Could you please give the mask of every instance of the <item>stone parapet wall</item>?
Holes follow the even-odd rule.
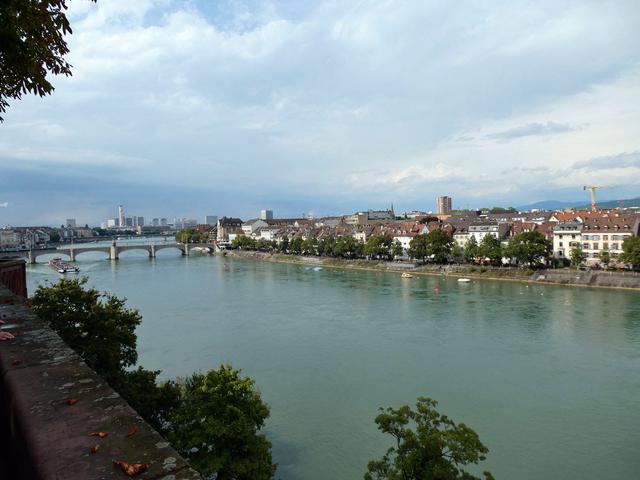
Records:
[[[1,327],[17,336],[12,340],[0,341],[0,478],[73,480],[129,478],[115,465],[114,461],[150,464],[149,470],[135,479],[194,480],[201,478],[171,446],[152,428],[102,379],[26,306],[25,301],[0,284],[0,318],[7,323]],[[89,435],[94,432],[107,432],[106,438]],[[135,433],[129,436],[132,426],[136,427]]]

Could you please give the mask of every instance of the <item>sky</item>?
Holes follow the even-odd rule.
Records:
[[[262,208],[274,209],[276,216],[327,215],[370,209],[434,210],[437,195],[451,195],[454,208],[521,205],[542,200],[590,201],[582,185],[601,185],[600,199],[640,197],[640,4],[637,0],[597,1],[319,1],[99,0],[97,4],[84,0],[70,0],[69,16],[74,34],[68,38],[73,77],[52,77],[56,92],[45,98],[31,96],[12,102],[0,130],[0,225],[61,224],[67,218],[94,225],[117,214],[117,205],[124,204],[126,214],[150,217],[189,217],[203,220],[204,214],[256,217]]]

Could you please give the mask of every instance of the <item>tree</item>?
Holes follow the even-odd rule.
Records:
[[[531,232],[523,232],[511,238],[505,251],[505,256],[516,259],[518,263],[534,267],[544,263],[549,259],[552,251],[552,244],[539,232],[533,231]]]
[[[4,121],[2,115],[9,105],[8,99],[21,99],[23,94],[29,93],[44,96],[49,94],[55,89],[47,78],[47,74],[71,76],[71,66],[64,58],[69,51],[64,35],[73,33],[65,13],[67,7],[66,0],[3,0],[0,4],[0,78],[0,122]]]
[[[606,266],[610,263],[611,259],[610,253],[608,249],[604,249],[599,252],[600,263]]]
[[[464,252],[464,257],[467,262],[473,262],[479,255],[479,248],[476,240],[474,236],[471,236],[465,245]]]
[[[408,255],[412,258],[416,259],[420,259],[424,262],[428,254],[428,250],[427,246],[426,235],[422,234],[421,235],[417,235],[411,240],[409,244]]]
[[[391,256],[392,238],[387,236],[379,235],[371,235],[367,240],[365,244],[363,249],[363,253],[369,257],[374,258],[387,258]]]
[[[478,250],[478,256],[484,259],[487,258],[492,262],[496,263],[501,261],[503,254],[501,241],[495,237],[491,235],[485,235],[479,245]]]
[[[620,260],[626,263],[630,263],[634,269],[640,267],[640,237],[636,236],[629,236],[625,238],[622,244],[622,248],[623,252],[620,256]]]
[[[109,380],[137,362],[136,337],[135,330],[142,320],[137,310],[126,308],[124,300],[109,294],[102,293],[93,288],[84,288],[88,278],[80,279],[62,279],[56,284],[48,286],[40,286],[31,299],[33,311],[54,329],[70,347],[76,351],[87,363],[92,368]]]
[[[401,242],[396,239],[393,243],[392,248],[392,254],[394,258],[397,258],[402,256],[404,252],[403,246],[402,246]]]
[[[455,241],[452,247],[451,254],[451,256],[453,261],[457,263],[460,263],[464,258],[464,251],[462,247],[456,242]]]
[[[208,239],[208,234],[198,231],[194,229],[182,229],[175,234],[176,241],[182,243],[205,243]]]
[[[301,236],[296,236],[291,239],[291,241],[289,245],[289,249],[290,253],[297,255],[302,253],[302,248],[303,240]]]
[[[391,435],[395,441],[395,446],[388,449],[382,459],[369,462],[365,480],[479,480],[479,478],[465,471],[464,466],[485,460],[488,448],[482,444],[476,432],[464,424],[457,424],[447,417],[436,411],[437,402],[429,398],[418,397],[415,411],[408,406],[403,406],[397,409],[390,408],[380,409],[381,413],[376,417],[375,421],[380,431]],[[489,472],[484,472],[484,479],[494,479]],[[415,426],[415,430],[410,427]]]
[[[586,260],[587,256],[578,243],[572,249],[570,253],[570,258],[571,264],[577,268]]]
[[[451,249],[454,242],[452,236],[443,230],[439,229],[434,229],[427,234],[425,239],[427,247],[427,254],[433,258],[436,263],[445,263],[451,253]]]
[[[287,235],[284,235],[279,245],[281,253],[287,253],[289,248],[289,239]]]
[[[253,380],[239,376],[241,371],[222,365],[219,369],[210,371],[206,374],[195,374],[185,380],[182,386],[182,403],[171,418],[171,429],[168,437],[170,441],[182,455],[186,457],[191,465],[206,476],[215,475],[216,480],[268,480],[273,478],[276,468],[272,461],[270,442],[259,432],[269,414],[269,409],[254,386]]]

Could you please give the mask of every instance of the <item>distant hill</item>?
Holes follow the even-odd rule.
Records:
[[[544,210],[559,210],[567,208],[590,208],[590,203],[586,203],[583,201],[579,202],[557,201],[552,200],[550,201],[542,201],[517,207],[521,211],[527,211],[535,209]],[[623,207],[640,207],[640,197],[621,200],[611,200],[598,202],[598,207],[603,208],[615,208],[619,206],[620,202],[623,202]]]

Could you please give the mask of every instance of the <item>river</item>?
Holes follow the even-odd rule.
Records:
[[[634,292],[536,285],[484,280],[461,284],[452,279],[429,277],[401,279],[398,274],[337,270],[307,271],[301,266],[197,255],[183,258],[177,250],[166,249],[151,261],[144,251],[127,251],[115,262],[105,260],[105,253],[80,254],[78,264],[91,285],[127,298],[127,305],[139,309],[144,318],[138,332],[140,363],[148,369],[161,369],[165,379],[230,363],[253,378],[272,410],[266,429],[278,467],[277,478],[284,480],[362,479],[368,461],[381,456],[391,439],[378,432],[373,421],[379,407],[414,403],[417,396],[429,396],[439,401],[439,411],[474,428],[491,451],[482,466],[500,479],[640,479],[640,294]],[[56,281],[60,276],[43,264],[28,267],[29,292],[45,281]]]

